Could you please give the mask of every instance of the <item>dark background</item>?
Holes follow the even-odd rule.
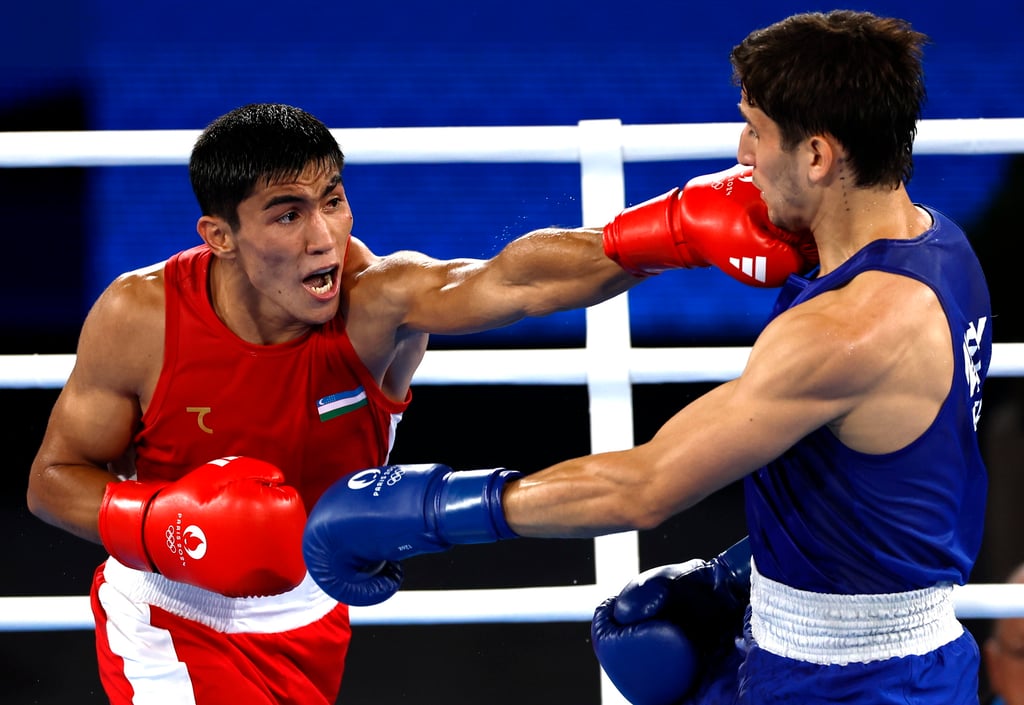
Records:
[[[581,119],[618,118],[626,124],[737,121],[737,91],[729,82],[728,50],[751,30],[796,11],[832,8],[819,2],[695,3],[672,0],[632,3],[533,0],[497,5],[460,0],[431,4],[407,2],[253,6],[242,2],[154,4],[60,1],[7,7],[5,41],[0,44],[0,130],[200,129],[219,114],[250,101],[300,104],[334,128],[372,127],[576,124]],[[198,242],[186,167],[0,169],[0,215],[6,227],[0,270],[0,353],[73,353],[79,325],[93,299],[111,278]],[[597,703],[598,681],[586,623],[356,627],[342,701]],[[576,165],[488,165],[348,166],[345,176],[359,235],[379,252],[411,247],[438,256],[490,256],[508,239],[537,226],[579,223],[579,173]],[[399,462],[443,461],[462,468],[504,465],[529,471],[589,450],[586,389],[579,387],[420,387],[402,424],[392,459]],[[1024,60],[1019,40],[1024,6],[1008,2],[982,10],[909,2],[860,2],[857,8],[906,17],[935,40],[925,55],[930,97],[925,118],[1024,117]],[[946,212],[967,227],[992,283],[996,341],[1024,341],[1013,271],[1022,257],[1016,205],[1024,191],[1019,155],[919,157],[911,196]],[[0,529],[8,539],[0,595],[83,595],[104,551],[38,522],[23,508],[27,471],[58,390],[0,390],[7,412],[2,438],[10,456],[7,489],[0,498]],[[630,293],[634,345],[750,344],[773,294],[743,287],[715,271],[663,275]],[[406,586],[412,589],[593,583],[592,542],[522,540],[409,560]],[[90,632],[0,633],[0,701],[7,703],[101,703]],[[642,567],[714,554],[745,533],[739,492],[732,486],[641,538]],[[583,344],[583,313],[573,312],[487,334],[434,341],[435,347],[533,347]],[[693,383],[635,386],[634,437],[645,441],[669,415],[707,388]],[[728,167],[730,159],[705,162],[626,165],[627,203],[638,202],[702,173]],[[1023,555],[1010,531],[988,536],[973,581],[998,582]],[[1015,381],[992,379],[986,389],[986,412],[1019,399]],[[993,492],[1017,485],[1015,460],[1008,476],[993,477]],[[987,625],[969,623],[980,639]]]

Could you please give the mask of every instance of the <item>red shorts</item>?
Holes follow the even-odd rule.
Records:
[[[229,598],[130,569],[110,559],[96,570],[90,597],[96,623],[96,642],[101,681],[112,705],[140,705],[171,702],[182,705],[253,705],[314,704],[333,705],[337,698],[351,634],[347,606],[332,601],[308,579],[292,592],[268,598]]]

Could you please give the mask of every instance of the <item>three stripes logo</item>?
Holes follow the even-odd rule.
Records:
[[[766,282],[767,272],[767,259],[764,255],[754,257],[730,257],[729,262],[732,266],[741,271],[744,275],[762,283]]]

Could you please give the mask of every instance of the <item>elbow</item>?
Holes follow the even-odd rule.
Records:
[[[655,529],[676,514],[676,510],[657,497],[647,497],[635,496],[632,501],[625,503],[621,508],[620,522],[626,530],[645,531]]]
[[[699,502],[702,496],[689,490],[684,493],[678,487],[670,488],[655,482],[649,482],[641,488],[634,487],[634,491],[623,497],[622,506],[622,518],[629,529],[641,531],[655,529],[681,512]]]
[[[30,475],[28,485],[26,492],[26,505],[30,513],[36,517],[45,520],[47,514],[45,508],[45,503],[39,487],[38,471],[34,469]]]
[[[39,516],[39,508],[33,492],[30,487],[26,493],[26,506],[31,514],[37,517]]]
[[[31,514],[47,523],[54,523],[55,513],[55,488],[60,485],[55,477],[56,469],[51,466],[34,465],[30,472],[26,494],[26,506]]]
[[[636,516],[634,523],[636,530],[643,531],[652,530],[657,528],[674,515],[675,513],[652,509],[642,514]]]

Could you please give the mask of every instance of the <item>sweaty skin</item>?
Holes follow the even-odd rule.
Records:
[[[822,294],[776,317],[757,338],[742,374],[687,405],[664,424],[651,439],[630,449],[569,459],[509,484],[502,500],[510,527],[522,536],[590,537],[614,531],[651,528],[772,460],[814,429],[827,425],[847,447],[867,453],[890,453],[911,444],[931,423],[950,388],[953,364],[948,323],[935,295],[926,285],[907,277],[876,271],[863,273],[841,289]],[[793,231],[812,231],[825,275],[867,244],[879,238],[912,239],[931,227],[930,215],[912,203],[905,188],[853,188],[844,176],[844,148],[828,135],[812,135],[791,151],[783,151],[778,126],[761,111],[741,102],[746,122],[738,148],[738,162],[753,167],[753,182],[762,192],[772,223]]]
[[[239,226],[233,229],[222,217],[202,216],[197,223],[198,233],[215,255],[210,274],[211,302],[218,316],[240,339],[267,346],[292,340],[338,315],[345,316],[348,335],[357,353],[389,398],[403,400],[431,333],[468,333],[509,324],[522,318],[591,305],[624,291],[639,282],[604,255],[600,228],[538,229],[510,243],[492,259],[437,260],[413,251],[378,256],[352,234],[353,216],[339,175],[309,168],[293,182],[262,183],[238,206]],[[31,469],[27,497],[29,509],[43,520],[93,542],[99,542],[97,517],[104,490],[117,474],[131,475],[131,438],[151,400],[163,359],[165,299],[162,263],[119,276],[96,301],[82,329],[74,368],[55,405],[44,438]]]

